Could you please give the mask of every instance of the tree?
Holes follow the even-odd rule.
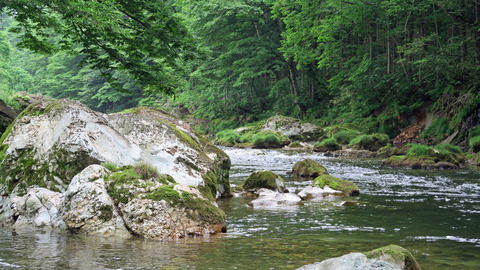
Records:
[[[185,57],[192,53],[191,37],[178,18],[173,15],[171,6],[166,1],[148,0],[103,0],[99,1],[81,0],[13,0],[0,2],[0,10],[6,10],[19,24],[11,30],[21,34],[21,42],[17,45],[37,52],[50,53],[61,50],[84,55],[82,63],[88,64],[102,72],[112,86],[120,88],[113,74],[113,70],[124,70],[150,93],[162,93],[173,94],[179,80],[175,73],[178,69],[177,60],[181,57]],[[58,37],[53,40],[52,36]]]

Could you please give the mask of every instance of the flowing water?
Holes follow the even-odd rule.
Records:
[[[251,209],[248,205],[249,199],[238,197],[218,201],[219,206],[227,213],[228,233],[204,239],[189,239],[161,242],[138,239],[99,238],[52,232],[20,232],[0,227],[0,269],[232,269],[294,269],[303,265],[352,252],[362,252],[390,244],[396,244],[408,248],[417,259],[423,269],[480,269],[480,172],[472,170],[444,171],[398,170],[380,168],[381,160],[327,158],[315,153],[269,150],[249,150],[225,149],[232,159],[231,183],[239,184],[252,172],[259,170],[271,170],[283,176],[291,193],[295,192],[310,184],[313,180],[296,178],[287,175],[294,163],[305,158],[311,158],[323,164],[331,175],[355,182],[360,189],[361,195],[357,197],[339,198],[321,202],[307,202],[302,206],[270,210]]]

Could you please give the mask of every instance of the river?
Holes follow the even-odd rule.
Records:
[[[303,265],[352,252],[362,252],[390,244],[397,244],[410,250],[424,270],[435,269],[480,269],[480,172],[473,170],[435,171],[385,169],[380,167],[381,160],[328,158],[316,153],[275,150],[256,150],[224,149],[232,160],[231,183],[239,184],[252,172],[259,170],[271,170],[283,176],[291,192],[298,192],[313,181],[308,179],[294,178],[287,174],[296,162],[310,157],[325,166],[331,175],[355,182],[362,193],[357,197],[340,198],[321,202],[307,202],[302,206],[270,210],[251,209],[247,204],[249,199],[238,197],[222,200],[217,203],[227,214],[227,233],[204,239],[187,239],[160,242],[140,239],[101,238],[46,231],[23,232],[0,228],[0,269],[239,269],[294,269]]]

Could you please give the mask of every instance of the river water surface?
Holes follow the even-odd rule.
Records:
[[[444,171],[400,170],[380,168],[381,160],[328,158],[315,153],[274,150],[252,150],[224,149],[232,160],[231,183],[239,184],[251,173],[258,170],[271,170],[283,176],[291,192],[297,192],[311,183],[311,179],[293,178],[287,174],[296,162],[309,157],[323,164],[331,175],[355,182],[362,192],[360,196],[317,202],[307,202],[302,206],[271,210],[251,209],[248,205],[249,199],[237,197],[217,202],[227,214],[227,233],[204,239],[189,239],[159,242],[135,238],[125,239],[91,237],[52,232],[23,232],[0,228],[0,269],[294,269],[303,265],[352,252],[362,252],[390,244],[396,244],[408,248],[417,259],[423,269],[480,269],[480,172],[472,170]]]

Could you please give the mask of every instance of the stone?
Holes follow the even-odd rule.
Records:
[[[58,192],[64,192],[73,177],[89,165],[110,162],[122,166],[144,163],[150,164],[163,174],[169,174],[183,184],[201,187],[215,197],[222,196],[229,196],[230,191],[228,179],[228,171],[230,167],[230,160],[226,154],[181,120],[175,118],[160,110],[148,108],[135,108],[122,113],[106,114],[93,111],[81,103],[66,99],[59,100],[43,97],[36,97],[33,102],[20,114],[9,133],[4,135],[0,144],[3,155],[0,155],[3,167],[0,182],[0,195],[9,195],[15,187],[19,185],[20,193],[25,193],[27,187],[34,185]]]
[[[295,176],[306,177],[317,177],[320,175],[324,174],[328,174],[328,173],[325,167],[319,163],[311,159],[307,159],[298,162],[293,166],[292,170],[292,174]]]
[[[454,169],[458,169],[460,163],[456,164],[448,161],[439,160],[438,157],[425,155],[423,156],[411,156],[405,155],[407,156],[392,156],[382,162],[382,167],[398,168],[417,169],[437,169],[441,170]],[[446,159],[449,160],[456,162],[451,159]],[[462,159],[462,165],[464,162]]]
[[[129,236],[130,234],[124,224],[122,218],[119,214],[113,201],[110,197],[105,187],[105,180],[112,173],[100,165],[90,165],[72,179],[64,195],[64,199],[62,203],[61,215],[68,229],[72,232],[90,235],[114,236]]]
[[[339,257],[327,259],[323,261],[303,266],[296,270],[358,270],[356,269],[365,270],[372,270],[376,269],[389,270],[419,270],[421,269],[418,263],[408,250],[396,245],[392,245],[384,247],[365,253],[350,253]]]
[[[353,182],[344,180],[334,177],[330,175],[324,174],[325,175],[321,175],[315,179],[312,185],[314,187],[319,187],[324,189],[325,190],[326,185],[327,186],[332,189],[335,190],[343,192],[346,196],[358,196],[360,193],[359,189]]]
[[[330,151],[325,153],[324,156],[329,157],[336,157],[355,158],[372,158],[377,156],[377,153],[373,151],[367,150],[366,150],[365,150],[343,149],[345,150]]]
[[[7,105],[4,101],[0,99],[0,134],[2,134],[18,115],[18,113],[12,108]]]
[[[352,149],[358,150],[362,150],[377,151],[381,148],[387,145],[389,139],[388,135],[384,134],[376,133],[375,134],[369,135],[361,135],[355,138],[349,143],[348,147]]]
[[[246,192],[255,194],[262,188],[269,189],[280,193],[284,193],[287,190],[285,186],[285,181],[277,174],[270,171],[259,171],[253,173],[244,181],[242,185],[242,189]]]
[[[11,206],[12,210],[11,217],[14,222],[12,227],[16,229],[47,228],[65,228],[65,224],[60,216],[59,211],[63,198],[63,194],[57,192],[53,192],[44,188],[30,188],[25,196],[13,196],[11,199]]]
[[[270,118],[265,121],[261,128],[263,130],[270,130],[279,132],[287,136],[292,140],[309,141],[317,141],[325,136],[325,131],[320,127],[316,125],[309,123],[302,123],[298,120],[293,118],[282,116],[277,115]]]
[[[126,226],[133,234],[151,239],[180,238],[188,236],[204,236],[225,231],[225,213],[213,202],[203,197],[198,189],[184,184],[177,184],[168,177],[157,176],[149,178],[135,173],[135,167],[125,167],[119,169],[106,180],[106,188]]]
[[[258,198],[250,202],[249,205],[254,208],[259,209],[259,208],[266,209],[276,209],[284,207],[293,206],[297,206],[302,204],[302,199],[298,195],[291,193],[281,193],[265,188],[261,188],[263,189],[258,190]]]
[[[304,200],[319,200],[324,199],[329,196],[332,195],[343,195],[345,194],[341,191],[332,189],[327,185],[326,185],[322,188],[321,188],[317,186],[308,186],[303,189],[298,194],[298,196],[302,198]]]

